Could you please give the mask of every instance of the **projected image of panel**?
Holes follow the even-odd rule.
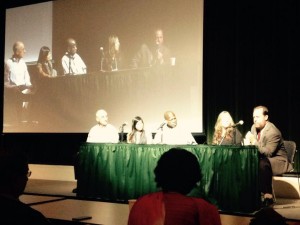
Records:
[[[13,56],[13,46],[16,41],[23,41],[26,50],[23,60],[26,62],[32,86],[27,93],[27,87],[23,85],[15,85],[7,76],[4,81],[5,85],[4,91],[3,132],[37,132],[78,133],[87,132],[96,123],[95,114],[97,110],[103,108],[108,112],[109,122],[117,127],[126,122],[125,133],[130,130],[131,120],[136,116],[142,117],[148,130],[154,132],[164,120],[163,115],[165,111],[170,110],[174,111],[180,124],[193,132],[203,133],[202,114],[202,65],[203,23],[203,0],[193,0],[188,3],[182,2],[152,0],[146,1],[138,1],[130,0],[126,1],[74,0],[58,0],[6,9],[5,51],[5,61]],[[41,47],[46,47],[51,53],[50,64],[38,62]],[[80,69],[73,67],[74,59],[71,51],[75,51],[82,61]],[[42,68],[52,74],[48,76],[38,72]]]

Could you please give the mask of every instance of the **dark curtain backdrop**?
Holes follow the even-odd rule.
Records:
[[[244,120],[245,124],[238,128],[245,134],[250,128],[252,124],[252,110],[255,105],[266,105],[269,109],[270,119],[282,132],[284,138],[294,140],[300,144],[298,127],[299,123],[299,88],[296,79],[299,73],[299,52],[298,45],[299,39],[297,35],[299,27],[299,1],[285,1],[269,0],[257,1],[226,1],[211,0],[205,1],[204,36],[204,88],[205,98],[204,107],[205,111],[206,133],[209,141],[211,138],[218,113],[223,110],[228,110],[233,116],[235,121]]]
[[[299,98],[300,94],[297,77],[299,73],[299,34],[300,1],[296,0],[230,0],[226,1],[218,0],[204,0],[204,50],[203,54],[204,98],[204,131],[207,137],[207,143],[211,141],[215,121],[219,112],[226,109],[231,113],[235,121],[242,119],[245,123],[239,128],[244,135],[249,130],[252,124],[252,111],[254,106],[263,104],[269,108],[271,121],[280,129],[285,139],[295,140],[300,146],[300,137],[298,129],[300,122]],[[61,145],[68,147],[75,141],[70,134]],[[1,50],[3,58],[4,40],[4,32],[1,28],[2,39]],[[32,134],[30,138],[26,135],[26,141],[33,141],[36,135]],[[9,6],[17,4],[15,0],[6,1]],[[62,147],[52,151],[63,151]],[[4,58],[1,62],[1,69],[3,69]],[[50,140],[55,139],[55,135],[51,135]],[[4,19],[4,10],[0,10]],[[0,20],[4,28],[4,20]]]

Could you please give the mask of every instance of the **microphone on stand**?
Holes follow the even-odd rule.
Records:
[[[128,122],[124,122],[120,127],[122,130],[127,124],[128,126]]]
[[[241,119],[239,122],[234,124],[228,127],[235,127],[239,125],[243,125],[244,123],[243,119],[242,121]]]
[[[65,53],[65,54],[69,59],[69,66],[68,64],[69,73],[66,75],[73,75],[73,71],[71,65],[71,59],[75,60],[74,59],[74,56],[68,52]]]
[[[121,142],[125,141],[124,140],[124,127],[129,124],[126,122],[125,122],[120,126],[121,134]]]
[[[158,130],[163,128],[167,123],[167,121],[165,121],[156,129]]]
[[[103,67],[104,55],[104,48],[102,47],[99,48],[100,52],[101,61],[100,64],[101,62],[100,68],[101,66],[100,70],[103,71]]]
[[[102,47],[99,48],[101,56],[102,57],[104,57],[104,48]]]

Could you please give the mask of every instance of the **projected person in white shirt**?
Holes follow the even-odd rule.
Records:
[[[158,131],[155,135],[154,140],[154,144],[163,144],[176,145],[197,144],[197,143],[191,133],[185,129],[177,126],[177,119],[175,113],[171,111],[166,111],[164,114],[165,123],[162,124]]]
[[[5,76],[4,85],[6,89],[6,93],[5,95],[9,100],[9,104],[14,104],[14,107],[16,107],[17,117],[18,121],[20,119],[25,121],[28,118],[25,118],[25,113],[20,113],[24,110],[27,111],[29,104],[30,99],[29,94],[33,93],[33,88],[27,66],[23,58],[26,52],[24,43],[20,41],[16,41],[13,46],[13,53],[12,57],[7,60],[5,64]],[[20,118],[22,115],[24,118]]]
[[[77,45],[75,40],[71,38],[70,37],[67,41],[67,51],[65,54],[62,58],[62,65],[64,72],[65,75],[77,75],[86,74],[87,72],[87,68],[84,62],[81,57],[77,54]]]
[[[91,128],[88,134],[87,141],[87,142],[100,143],[118,143],[119,141],[119,137],[118,130],[112,125],[108,123],[108,116],[106,111],[102,109],[101,109],[96,112],[96,120],[98,124],[97,124]]]

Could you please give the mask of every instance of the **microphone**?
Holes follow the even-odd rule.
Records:
[[[102,47],[99,48],[101,55],[101,57],[104,57],[104,48]]]
[[[123,127],[125,126],[128,125],[128,122],[125,122],[120,126]]]
[[[123,142],[124,136],[124,127],[129,124],[126,122],[122,122],[124,123],[120,126],[121,138],[121,142]]]
[[[242,121],[241,119],[239,122],[234,124],[228,127],[235,127],[239,125],[243,125],[244,123],[243,119]]]
[[[100,66],[100,70],[103,71],[103,67],[104,55],[104,51],[103,47],[101,47],[99,48],[101,57]]]
[[[119,129],[122,131],[123,131],[125,126],[128,125],[128,122],[123,122],[123,123],[120,127]]]
[[[167,121],[165,121],[156,129],[158,130],[163,128],[167,123]]]

